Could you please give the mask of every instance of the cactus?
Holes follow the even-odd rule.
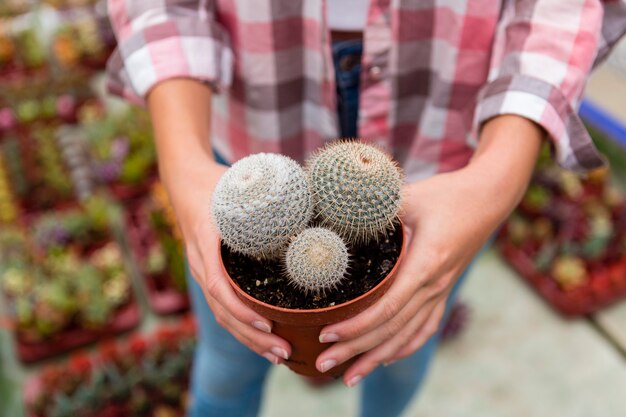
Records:
[[[232,249],[243,254],[260,258],[276,258],[286,249],[292,237],[304,230],[312,216],[311,194],[304,170],[294,161],[286,156],[262,153],[249,156],[237,162],[225,173],[216,186],[212,199],[212,210],[214,221],[225,244]]]
[[[319,293],[336,287],[345,275],[348,267],[349,259],[348,251],[345,244],[338,234],[328,229],[318,227],[306,229],[292,241],[288,249],[285,259],[286,271],[291,283],[306,293],[310,292]]]
[[[358,243],[378,238],[391,228],[397,218],[401,203],[401,188],[403,181],[403,176],[399,168],[390,156],[374,146],[357,142],[343,141],[328,146],[308,161],[307,168],[312,190],[316,215],[322,225],[335,231],[350,243]]]

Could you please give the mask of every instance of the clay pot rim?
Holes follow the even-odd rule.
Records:
[[[281,307],[266,303],[253,297],[244,291],[231,277],[224,265],[222,256],[221,241],[218,250],[219,259],[223,274],[227,277],[230,285],[238,294],[247,300],[266,309],[274,311],[278,313],[286,313],[292,315],[305,315],[325,313],[344,308],[357,303],[366,298],[383,286],[396,275],[399,266],[403,259],[405,250],[406,228],[401,220],[398,220],[400,227],[398,228],[402,233],[402,242],[397,260],[393,267],[385,277],[377,284],[369,290],[355,298],[349,300],[340,304],[326,307],[311,309],[293,309]]]

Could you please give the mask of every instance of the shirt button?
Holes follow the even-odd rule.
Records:
[[[382,77],[382,68],[379,66],[373,66],[369,68],[369,74],[372,80],[377,81],[381,79]]]

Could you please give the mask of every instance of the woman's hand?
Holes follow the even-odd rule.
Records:
[[[183,236],[188,263],[194,278],[202,289],[217,322],[242,343],[275,364],[282,363],[291,353],[290,345],[283,339],[271,333],[272,322],[247,307],[235,294],[222,270],[218,254],[219,236],[212,222],[211,209],[211,196],[217,183],[227,168],[215,162],[209,142],[210,90],[205,85],[190,79],[172,79],[159,84],[148,94],[148,102],[155,132],[161,178],[167,190]]]
[[[516,205],[525,190],[534,166],[543,133],[540,128],[528,120],[515,116],[500,116],[487,123],[484,127],[480,146],[470,164],[461,170],[432,177],[405,187],[403,221],[406,228],[406,255],[388,292],[373,306],[353,318],[328,326],[321,331],[320,338],[321,342],[336,342],[317,358],[317,367],[322,372],[359,354],[364,353],[345,373],[343,382],[352,387],[379,365],[391,363],[414,353],[437,331],[444,313],[447,297],[455,282],[498,226]]]

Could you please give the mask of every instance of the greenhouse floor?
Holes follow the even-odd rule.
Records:
[[[411,405],[406,417],[466,417],[470,416],[525,417],[565,416],[572,417],[618,417],[626,415],[626,334],[622,333],[626,328],[626,301],[592,317],[573,320],[562,319],[528,287],[515,274],[492,249],[476,265],[460,296],[472,309],[468,327],[460,337],[449,342],[440,349],[424,389]],[[284,367],[277,367],[272,372],[263,407],[262,417],[284,417],[296,415],[300,417],[356,417],[358,388],[351,390],[338,383],[324,388],[313,388]],[[0,331],[3,376],[0,382],[0,417],[22,417],[19,384],[33,369],[23,369],[16,365],[7,331]],[[148,317],[143,326],[149,328],[155,319]]]

